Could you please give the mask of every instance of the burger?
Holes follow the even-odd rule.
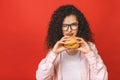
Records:
[[[70,49],[74,49],[79,47],[80,46],[75,37],[73,36],[71,36],[67,39],[69,40],[65,42],[64,47]]]

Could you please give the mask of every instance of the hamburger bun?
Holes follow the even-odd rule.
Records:
[[[65,42],[64,47],[69,49],[74,48],[74,49],[79,47],[80,46],[78,42],[77,44],[77,41],[75,37],[72,36],[67,39],[69,40]]]

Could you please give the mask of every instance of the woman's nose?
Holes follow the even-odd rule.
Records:
[[[68,31],[72,31],[71,26],[68,26]]]

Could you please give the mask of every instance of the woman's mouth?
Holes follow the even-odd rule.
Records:
[[[69,36],[73,36],[73,33],[68,33],[65,35]]]

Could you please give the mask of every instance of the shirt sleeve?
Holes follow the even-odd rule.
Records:
[[[55,52],[54,54],[51,50],[46,57],[47,58],[42,59],[39,65],[38,64],[38,68],[36,72],[36,80],[52,80],[52,78],[54,75],[54,64],[53,64],[55,60],[57,55],[55,55]]]
[[[108,80],[108,74],[107,69],[105,65],[106,64],[104,64],[102,59],[98,53],[98,52],[95,45],[92,43],[90,43],[90,45],[92,49],[92,51],[86,54],[85,55],[87,59],[90,66],[90,77],[91,79],[89,80]]]

